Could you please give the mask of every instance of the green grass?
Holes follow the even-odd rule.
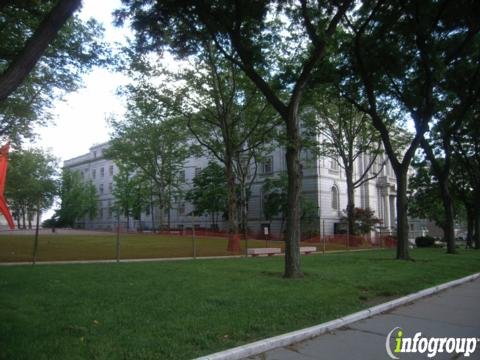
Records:
[[[354,312],[391,297],[396,297],[480,271],[480,253],[476,251],[462,251],[457,255],[446,255],[442,249],[421,249],[412,251],[415,262],[393,260],[394,251],[386,250],[309,256],[302,258],[302,266],[306,276],[299,280],[282,279],[283,258],[269,258],[183,261],[175,262],[103,264],[89,265],[55,265],[0,267],[0,358],[7,359],[188,359],[327,321]]]
[[[41,261],[64,260],[87,260],[116,259],[116,235],[112,233],[107,233],[100,235],[96,234],[88,235],[56,234],[40,235],[37,260]],[[120,256],[122,259],[193,257],[193,244],[191,236],[175,236],[148,234],[121,234],[121,243]],[[0,235],[0,262],[32,261],[34,235]],[[227,252],[227,239],[219,237],[196,237],[196,256],[218,256],[237,255]],[[265,247],[267,242],[259,240],[248,240],[248,247]],[[284,241],[270,241],[267,246],[284,248]],[[344,247],[337,244],[328,244],[327,250],[336,250]],[[320,251],[323,247],[319,244],[307,244],[307,246],[317,246]],[[241,247],[245,249],[245,241],[241,241]]]

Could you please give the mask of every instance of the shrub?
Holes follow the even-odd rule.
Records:
[[[433,247],[435,243],[435,239],[433,237],[426,235],[428,236],[420,236],[415,239],[415,243],[417,247]]]

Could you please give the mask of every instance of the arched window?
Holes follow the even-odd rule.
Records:
[[[332,209],[337,210],[339,209],[339,198],[338,189],[336,186],[332,186],[331,191],[331,203]]]

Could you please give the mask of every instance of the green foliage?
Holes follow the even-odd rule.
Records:
[[[409,187],[408,192],[409,206],[408,213],[412,217],[434,221],[437,226],[444,228],[446,219],[442,198],[437,179],[433,174],[431,166],[425,161],[415,161],[413,164],[415,172],[409,179]],[[455,218],[460,221],[461,209],[461,204],[459,200],[461,196],[460,192],[466,190],[464,181],[468,179],[458,179],[454,190],[451,194],[454,201]],[[438,156],[437,160],[443,167],[444,159]]]
[[[123,215],[126,217],[133,216],[134,219],[140,219],[142,211],[148,203],[150,191],[149,187],[147,186],[148,182],[140,176],[133,173],[124,167],[119,167],[119,173],[115,174],[113,180],[114,180],[113,195],[115,199],[114,207],[113,208],[118,215]]]
[[[7,180],[5,194],[9,204],[17,221],[21,218],[25,220],[25,216],[29,217],[38,210],[45,210],[51,206],[58,189],[57,178],[57,161],[50,153],[35,149],[29,150],[21,150],[11,152],[7,176]],[[25,228],[25,221],[23,224]]]
[[[288,178],[285,173],[281,173],[278,177],[270,177],[266,178],[262,187],[263,199],[263,209],[265,218],[267,221],[271,221],[276,217],[280,217],[284,222],[288,211],[288,199],[287,195],[288,183]],[[301,217],[306,225],[308,223],[317,216],[317,207],[311,200],[302,195],[300,201],[300,205],[302,210]]]
[[[145,181],[152,183],[152,191],[161,209],[169,209],[175,197],[179,196],[182,191],[182,182],[180,178],[180,172],[183,168],[185,161],[192,151],[189,144],[189,135],[184,118],[166,116],[163,112],[165,109],[158,105],[155,95],[146,88],[141,86],[128,88],[126,93],[128,97],[128,112],[126,118],[120,121],[112,119],[111,124],[113,131],[109,149],[105,153],[106,157],[113,160],[120,166],[132,169]],[[160,221],[163,222],[163,211],[160,211]]]
[[[93,66],[104,64],[108,61],[105,46],[101,41],[103,30],[95,20],[82,21],[78,16],[74,15],[67,22],[58,34],[22,85],[4,101],[0,102],[0,138],[8,137],[13,143],[19,144],[25,138],[32,138],[34,125],[45,125],[51,118],[50,110],[57,99],[61,98],[65,93],[75,91],[81,86],[83,74]],[[21,51],[27,40],[56,2],[51,0],[42,2],[34,1],[10,1],[1,7],[0,26],[0,73],[4,72]]]
[[[415,243],[417,247],[434,247],[435,243],[435,238],[434,238],[430,236],[420,236],[416,238],[415,239]]]
[[[193,180],[193,186],[186,194],[185,199],[193,204],[194,208],[194,214],[199,216],[206,214],[210,215],[214,224],[217,222],[219,213],[223,215],[227,209],[227,186],[225,174],[225,168],[216,162],[211,161]]]
[[[287,197],[288,179],[285,174],[281,174],[280,176],[276,177],[272,177],[266,178],[262,187],[263,197],[263,210],[266,221],[272,221],[276,216],[280,216],[284,220],[288,210],[288,201]]]
[[[364,209],[362,208],[355,208],[353,212],[353,222],[354,226],[352,235],[361,235],[370,233],[376,225],[380,223],[380,220],[374,216],[374,211],[369,208]],[[343,217],[342,220],[347,221],[348,219],[347,217]]]
[[[60,190],[60,207],[56,212],[57,226],[62,227],[74,227],[83,217],[87,216],[91,219],[96,216],[98,199],[95,186],[91,181],[85,182],[78,171],[71,171],[65,168],[63,171]]]

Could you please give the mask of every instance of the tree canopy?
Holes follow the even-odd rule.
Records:
[[[47,209],[53,204],[54,198],[58,192],[58,185],[57,160],[50,154],[41,150],[35,149],[29,150],[21,150],[15,151],[10,154],[10,163],[8,169],[5,193],[13,212],[13,216],[17,221],[17,226],[25,228],[27,225],[31,228],[31,221],[34,215],[40,211]]]
[[[91,219],[96,216],[98,209],[98,197],[95,185],[90,181],[85,182],[80,173],[81,172],[64,169],[62,175],[59,193],[60,201],[60,208],[55,212],[56,225],[60,227],[74,227],[80,225],[81,220],[86,217]]]
[[[85,22],[75,15],[71,16],[81,2],[77,0],[54,1],[50,0],[41,2],[17,1],[6,1],[0,9],[0,85],[0,139],[8,138],[16,144],[20,144],[23,138],[32,137],[34,124],[46,124],[51,117],[50,110],[55,100],[61,98],[65,93],[77,90],[82,83],[82,75],[94,65],[106,64],[108,56],[102,41],[103,30],[97,22],[91,19]],[[63,8],[61,18],[54,14],[60,7]],[[28,49],[34,47],[33,53]]]

